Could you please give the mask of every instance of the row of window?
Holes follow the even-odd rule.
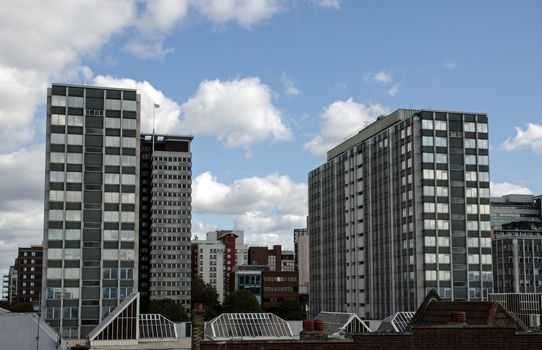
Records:
[[[154,156],[153,159],[154,161],[158,161],[177,162],[190,162],[191,160],[191,158],[181,157],[177,157],[167,156],[169,157],[163,156]],[[154,167],[153,165],[153,169],[158,169],[165,170],[166,166],[159,165],[155,165]]]
[[[440,130],[444,131],[447,130],[447,122],[438,120],[428,120],[424,119],[422,122],[422,129],[433,130]],[[477,131],[483,133],[487,133],[488,129],[486,123],[485,123],[463,122],[463,128],[464,132],[473,132]]]

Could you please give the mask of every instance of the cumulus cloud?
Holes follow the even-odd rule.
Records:
[[[192,239],[196,239],[196,235],[198,240],[199,239],[205,239],[206,235],[207,232],[214,231],[220,229],[218,225],[210,224],[206,223],[202,221],[193,219],[192,222]]]
[[[453,62],[447,62],[443,64],[441,68],[444,70],[452,70],[456,68],[457,66],[457,64]]]
[[[293,80],[290,79],[286,74],[287,73],[282,73],[280,80],[284,88],[286,94],[296,96],[294,95],[299,95],[301,92],[295,85]]]
[[[0,191],[2,195],[0,199],[0,267],[4,269],[13,263],[18,246],[42,243],[44,176],[45,152],[43,145],[35,145],[10,153],[0,155]]]
[[[268,139],[279,141],[292,139],[292,131],[284,124],[280,111],[272,104],[272,90],[255,77],[240,79],[235,79],[223,82],[219,80],[203,81],[196,92],[188,101],[181,105],[181,110],[183,117],[182,128],[192,132],[216,136],[229,147],[241,147],[248,148],[251,144]]]
[[[200,14],[212,22],[220,25],[224,25],[230,22],[235,22],[243,27],[248,28],[269,18],[280,10],[280,2],[276,0],[193,0],[193,5]]]
[[[256,233],[267,233],[304,226],[307,213],[307,184],[294,182],[287,176],[273,174],[263,177],[250,177],[237,180],[230,184],[221,183],[211,172],[204,172],[195,178],[193,184],[193,213],[221,215],[232,220],[236,229],[249,230]]]
[[[389,95],[393,97],[394,96],[398,93],[399,89],[399,84],[395,84],[389,88],[387,92],[388,92]]]
[[[533,192],[527,187],[523,185],[520,185],[507,182],[502,182],[498,183],[490,182],[490,192],[492,197],[498,197],[503,196],[509,194],[533,194]]]
[[[389,113],[388,108],[378,104],[365,104],[356,102],[351,98],[345,101],[336,101],[327,107],[321,116],[321,125],[319,134],[304,145],[304,148],[316,155],[325,156],[326,152],[343,141],[346,136],[353,133],[364,127],[381,115]]]
[[[372,76],[372,79],[377,82],[384,83],[384,84],[392,82],[392,76],[390,72],[384,71],[379,71]]]
[[[340,9],[341,7],[341,0],[318,0],[317,2],[319,6],[325,8]]]
[[[516,132],[516,136],[509,138],[502,143],[502,148],[507,151],[514,151],[520,149],[526,148],[530,148],[534,153],[538,154],[542,153],[542,125],[535,124],[530,122],[525,129],[518,127],[515,128]]]
[[[141,82],[126,78],[117,78],[109,76],[104,76],[100,75],[94,78],[93,84],[98,86],[127,88],[136,89],[141,96],[141,128],[142,132],[148,133],[152,132],[154,103],[160,105],[160,108],[156,109],[155,122],[155,129],[157,133],[171,134],[174,133],[184,133],[180,126],[179,115],[180,117],[180,106],[173,100],[164,95],[164,93],[152,86],[149,82],[145,81]]]

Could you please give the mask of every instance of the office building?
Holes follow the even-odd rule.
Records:
[[[266,247],[251,246],[248,250],[248,265],[267,265],[271,271],[295,271],[295,255],[293,251],[285,250],[283,251],[281,245],[274,245],[271,250]]]
[[[252,293],[260,304],[262,303],[262,274],[267,271],[269,271],[269,267],[266,265],[239,265],[234,268],[231,274],[231,280],[233,284],[233,290],[237,291],[242,290],[246,290]]]
[[[78,339],[84,338],[124,299],[138,289],[138,262],[137,255],[139,239],[139,176],[138,157],[139,151],[140,97],[135,90],[71,85],[54,84],[47,91],[45,207],[44,217],[42,315],[49,324],[65,338]]]
[[[490,226],[488,128],[486,114],[424,110],[411,110],[401,109],[382,117],[332,149],[327,154],[327,162],[309,173],[309,204],[308,227],[310,243],[310,299],[311,313],[315,315],[322,311],[354,312],[363,318],[380,319],[400,311],[414,311],[429,290],[436,289],[443,298],[449,300],[487,300],[487,294],[492,291],[492,272]]]
[[[261,299],[262,309],[265,311],[270,311],[278,307],[280,303],[288,299],[299,300],[299,290],[298,271],[262,271],[261,276]]]
[[[42,279],[42,268],[43,250],[42,246],[32,246],[30,247],[22,247],[18,248],[17,269],[17,275],[16,302],[21,303],[30,303],[37,307],[40,303],[40,298]]]
[[[220,230],[207,233],[206,240],[200,240],[196,239],[192,241],[192,277],[201,279],[215,288],[218,294],[220,303],[230,293],[236,283],[230,280],[232,271],[238,266],[246,264],[247,254],[248,249],[244,242],[244,232],[237,230]]]
[[[538,226],[542,226],[542,215],[541,196],[537,196],[521,194],[510,194],[500,197],[491,197],[491,225],[493,229],[498,230],[502,228],[502,225],[517,221],[532,223]]]
[[[190,244],[191,232],[191,194],[192,172],[191,136],[141,135],[140,142],[141,155],[140,164],[140,172],[141,180],[139,184],[140,196],[139,249],[139,290],[141,294],[141,301],[144,309],[150,300],[168,298],[182,304],[189,310],[190,306],[191,270]]]

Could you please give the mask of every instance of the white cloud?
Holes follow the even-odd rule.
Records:
[[[392,82],[392,76],[390,72],[384,71],[380,71],[376,73],[372,76],[372,80],[385,84]]]
[[[193,213],[222,215],[232,220],[236,229],[249,230],[256,233],[267,232],[272,232],[305,226],[307,211],[307,186],[303,183],[296,183],[287,176],[273,174],[263,177],[250,177],[237,180],[230,184],[221,183],[211,172],[204,172],[196,177],[193,183]]]
[[[184,130],[181,130],[179,118],[180,114],[180,107],[176,102],[164,95],[162,91],[158,90],[147,81],[139,82],[132,79],[122,78],[116,78],[109,76],[103,76],[101,75],[94,78],[93,83],[98,86],[109,86],[136,89],[141,96],[141,128],[142,132],[150,133],[152,130],[153,109],[155,103],[160,105],[160,108],[156,109],[155,122],[155,129],[157,133],[163,133],[167,134],[178,133],[185,133]]]
[[[320,7],[327,8],[340,9],[341,7],[341,0],[318,0],[318,2],[317,2]]]
[[[507,151],[512,151],[528,147],[530,147],[533,152],[537,154],[542,153],[542,125],[535,124],[530,122],[525,130],[519,127],[516,127],[516,136],[512,138],[508,138],[502,145],[502,148]]]
[[[532,194],[533,192],[527,187],[523,185],[520,185],[507,182],[502,182],[498,183],[490,182],[490,192],[492,197],[498,197],[503,196],[509,194]]]
[[[0,22],[3,26],[0,30],[0,102],[0,136],[3,141],[0,147],[0,152],[9,152],[29,142],[34,135],[34,115],[38,106],[44,104],[46,88],[53,76],[65,76],[72,77],[72,73],[76,71],[82,57],[95,55],[108,40],[132,21],[134,14],[134,7],[131,0],[124,0],[107,2],[97,1],[68,1],[54,0],[45,2],[22,0],[6,2],[0,12]]]
[[[388,108],[378,104],[365,104],[356,102],[351,98],[345,101],[336,101],[327,107],[321,117],[321,124],[320,133],[303,146],[314,155],[325,156],[326,152],[343,141],[347,135],[351,134],[364,127],[369,123],[375,120],[378,116],[389,113]]]
[[[394,96],[397,94],[399,90],[399,85],[401,84],[395,84],[389,88],[387,92],[388,92],[389,95],[393,97]]]
[[[280,2],[276,0],[193,0],[193,5],[201,15],[218,25],[224,25],[230,22],[236,22],[243,27],[248,28],[269,18],[280,10]]]
[[[17,247],[41,243],[43,234],[43,207],[45,151],[43,145],[35,145],[10,153],[0,155],[0,191],[1,195],[0,200],[0,267],[4,269],[12,263],[16,255]]]
[[[210,224],[197,220],[192,220],[192,235],[194,240],[196,235],[198,237],[197,239],[201,239],[205,239],[206,235],[207,232],[214,231],[220,229],[219,225]]]
[[[257,77],[242,78],[222,82],[218,80],[204,81],[200,84],[197,92],[185,103],[181,107],[183,117],[182,128],[193,133],[213,135],[224,141],[228,147],[243,147],[247,149],[253,143],[267,139],[278,140],[276,141],[289,140],[292,136],[292,132],[283,122],[280,112],[272,103],[272,90]]]
[[[282,73],[281,78],[280,76],[280,81],[283,85],[286,94],[291,95],[299,95],[301,92],[295,85],[293,81],[285,74],[287,73]]]
[[[445,70],[452,70],[456,68],[457,66],[457,64],[453,62],[447,62],[443,64],[441,68]]]

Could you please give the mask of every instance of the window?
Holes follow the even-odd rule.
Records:
[[[470,198],[474,198],[477,197],[477,188],[466,188],[466,197]]]
[[[135,220],[135,213],[133,212],[122,212],[121,215],[121,221],[124,222],[134,222]]]
[[[124,155],[123,157],[122,155],[122,165],[125,166],[136,166],[136,157],[134,156],[128,156]]]
[[[427,129],[432,130],[433,128],[433,120],[424,120],[426,119],[422,120],[422,129]]]
[[[435,211],[435,204],[433,203],[424,203],[424,212],[429,213],[434,213]]]
[[[53,260],[61,260],[62,258],[63,249],[59,248],[49,248],[47,251],[47,255],[48,259]]]
[[[110,99],[106,99],[105,104],[106,109],[109,110],[120,110],[121,108],[121,101],[119,100]]]
[[[48,267],[47,270],[47,279],[61,279],[62,273],[62,268],[54,268]],[[49,254],[48,252],[48,256],[50,260]],[[59,259],[61,259],[60,257]]]
[[[135,185],[136,176],[131,174],[122,174],[122,184],[125,185]]]
[[[478,148],[481,149],[488,149],[488,140],[480,139],[478,141]]]
[[[480,165],[488,165],[488,156],[482,155],[484,156],[478,156],[478,161]]]
[[[435,130],[439,130],[443,131],[447,130],[447,126],[446,121],[435,121]]]
[[[137,107],[137,105],[136,101],[128,100],[123,100],[122,103],[122,108],[123,110],[132,111],[136,111]]]
[[[118,250],[116,249],[104,249],[103,252],[103,259],[106,260],[118,260]]]
[[[117,297],[117,288],[113,287],[109,288],[103,288],[103,293],[102,295],[104,299],[116,299]]]
[[[52,201],[58,201],[62,202],[64,199],[64,191],[49,190],[49,200]]]
[[[63,230],[61,229],[49,229],[48,232],[48,239],[51,240],[62,240],[63,236]]]
[[[426,264],[432,264],[436,263],[436,254],[432,253],[426,253],[425,255],[425,259],[424,259]]]
[[[118,155],[105,155],[105,159],[104,161],[105,165],[120,166],[120,156]]]
[[[449,209],[449,207],[447,203],[438,203],[437,206],[437,212],[440,213],[448,213]]]
[[[121,122],[119,118],[104,118],[106,119],[105,126],[106,124],[106,128],[114,128],[118,129],[120,128],[120,124]]]
[[[436,170],[436,179],[439,180],[447,180],[448,178],[448,172],[445,170]]]
[[[79,191],[66,191],[66,201],[69,202],[81,202],[82,197],[82,193]]]
[[[488,131],[487,124],[483,123],[478,123],[477,126],[477,131],[480,133],[487,133]]]
[[[424,169],[423,172],[423,179],[434,179],[434,170],[428,169]]]
[[[437,271],[431,270],[426,270],[425,273],[425,279],[428,281],[436,281],[437,279]]]
[[[104,240],[111,241],[118,241],[119,236],[118,231],[114,230],[104,230]]]
[[[469,254],[468,257],[468,263],[471,264],[479,264],[480,260],[480,256],[477,254]]]
[[[433,186],[424,186],[423,189],[423,195],[426,196],[434,196],[435,191]]]
[[[135,130],[136,128],[136,120],[134,119],[123,119],[122,122],[122,128],[125,129],[130,129]],[[124,101],[122,102],[126,102],[128,101]],[[132,101],[130,102],[134,102],[134,103],[136,102]]]
[[[490,205],[480,205],[480,214],[490,214]]]
[[[56,307],[49,307],[47,308],[46,309],[46,319],[59,319],[60,317],[60,308]]]
[[[489,180],[489,173],[487,172],[480,172],[479,175],[479,181],[484,182],[488,182]]]
[[[445,220],[438,220],[437,222],[437,226],[439,230],[448,230],[449,228],[449,221]]]
[[[450,271],[442,270],[440,270],[439,273],[439,280],[442,281],[449,281],[451,276]]]
[[[437,196],[448,196],[448,187],[441,186],[437,186],[436,191],[437,189]]]
[[[423,158],[423,162],[425,162],[432,163],[434,160],[434,154],[432,153],[423,153],[422,158]]]
[[[476,140],[474,139],[465,139],[464,142],[464,147],[467,149],[471,149],[476,148]]]
[[[52,300],[56,299],[60,299],[62,296],[61,288],[47,288],[47,292],[46,290],[47,295],[47,299],[52,299]]]
[[[67,172],[67,182],[80,183],[82,182],[82,173],[78,172]]]
[[[118,277],[118,269],[116,268],[105,268],[103,271],[104,276],[103,278],[108,280],[113,279],[117,279]]]
[[[81,221],[81,211],[79,210],[67,210],[66,213],[66,221]]]
[[[442,164],[446,164],[448,162],[447,158],[447,154],[445,154],[437,153],[435,157],[436,163]]]
[[[467,221],[467,230],[472,231],[477,231],[478,229],[478,221]]]
[[[476,163],[476,156],[474,155],[465,155],[464,160],[465,158],[465,164],[470,165],[475,165]]]
[[[125,148],[135,148],[136,146],[136,139],[131,137],[123,137],[122,142],[122,146]]]
[[[63,210],[53,210],[51,209],[50,208],[48,217],[50,221],[62,221],[64,216],[62,215],[64,214]]]
[[[438,237],[438,246],[441,247],[448,247],[450,245],[449,238],[450,237]]]
[[[122,203],[130,204],[134,204],[135,202],[135,194],[133,193],[122,193]]]
[[[83,116],[72,115],[68,115],[68,126],[83,126]]]
[[[64,278],[67,279],[79,279],[80,277],[80,269],[78,268],[64,268]]]
[[[104,201],[108,203],[119,203],[119,193],[117,192],[105,192],[104,195]]]
[[[478,205],[476,204],[467,204],[466,208],[467,214],[478,214]]]
[[[55,152],[51,152],[50,155],[50,162],[53,163],[62,163],[62,165],[65,161],[65,154],[63,153]]]
[[[129,295],[133,293],[133,288],[129,287],[121,287],[120,290],[120,298],[123,299],[124,299],[129,296]]]
[[[446,147],[447,145],[447,138],[443,137],[435,137],[435,146],[440,147]]]
[[[64,134],[52,133],[50,135],[50,143],[53,144],[65,144],[65,136]]]
[[[70,307],[64,307],[63,310],[63,319],[77,319],[78,317],[78,307],[72,306],[68,306]]]
[[[79,260],[81,257],[81,250],[79,249],[64,249],[64,258],[67,260]]]
[[[51,117],[51,124],[54,125],[65,125],[65,115],[56,114],[52,114]]]
[[[119,174],[114,174],[106,173],[104,176],[104,180],[105,184],[114,184],[118,185],[119,183],[120,178]]]
[[[424,222],[424,229],[435,229],[435,220],[433,220],[425,219]]]
[[[485,237],[480,239],[481,243],[481,247],[484,248],[491,248],[491,238],[487,237]]]
[[[425,146],[433,146],[433,137],[431,136],[423,136],[422,139],[422,145]]]
[[[65,239],[68,240],[80,240],[81,234],[81,233],[80,229],[66,229],[65,235]]]
[[[425,246],[429,247],[433,247],[436,246],[436,237],[432,236],[425,236],[424,238],[424,242]]]
[[[480,221],[480,230],[487,231],[491,230],[490,229],[490,222],[488,221]]]
[[[82,145],[83,143],[83,139],[82,135],[68,134],[67,143],[70,145]]]
[[[466,171],[465,174],[465,180],[468,181],[476,181],[477,179],[477,172],[473,171]]]
[[[120,259],[125,261],[128,260],[134,260],[135,256],[134,250],[132,249],[121,249],[120,254]]]
[[[491,264],[492,262],[492,258],[491,254],[482,254],[481,257],[482,264]]]
[[[50,182],[64,182],[64,172],[51,171],[50,174]]]
[[[480,280],[480,271],[472,270],[470,270],[468,276],[469,282],[479,282]]]
[[[465,122],[464,125],[464,132],[475,132],[475,124],[470,122]]]
[[[67,99],[68,107],[79,108],[83,108],[83,97],[70,96],[69,95]]]
[[[106,147],[120,147],[120,137],[116,136],[106,136],[105,141]]]
[[[469,237],[467,241],[467,246],[470,248],[478,248],[479,246],[479,238],[477,237]]]
[[[80,153],[67,153],[67,163],[76,164],[82,164],[83,160],[83,155]]]
[[[135,239],[135,232],[133,231],[121,231],[121,241],[134,241]]]
[[[104,214],[104,222],[118,222],[119,220],[119,213],[116,211],[105,211]]]
[[[482,198],[489,198],[490,196],[490,192],[489,188],[480,188],[479,191],[479,196]]]
[[[131,268],[121,268],[120,271],[120,275],[121,279],[125,280],[129,280],[133,279],[133,269]]]
[[[66,105],[66,97],[64,96],[52,95],[51,98],[51,105],[54,106],[65,107]]]

